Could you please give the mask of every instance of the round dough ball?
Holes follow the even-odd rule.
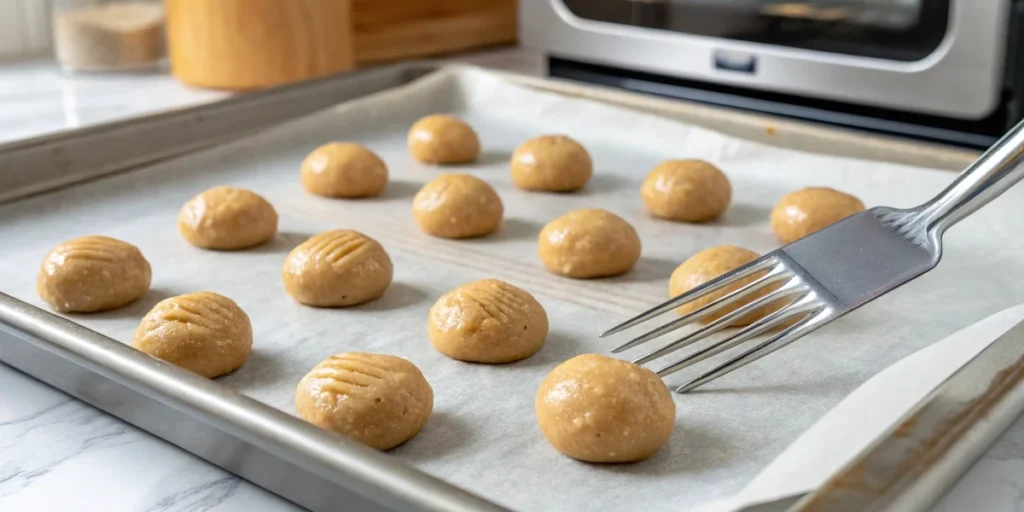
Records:
[[[445,294],[434,304],[429,313],[428,324],[429,337],[437,350],[447,356],[458,360],[483,363],[507,363],[528,358],[541,348],[548,333],[548,320],[544,308],[527,292],[506,282],[495,279],[486,279],[461,286]]]
[[[737,246],[717,246],[697,253],[675,269],[671,276],[669,284],[669,296],[674,297],[730,271],[755,260],[761,256],[757,253]],[[689,302],[676,309],[680,315],[685,315],[757,280],[762,275],[756,274],[737,281],[695,300]],[[779,304],[774,302],[747,314],[729,324],[736,327],[750,324],[781,308],[785,303]],[[709,323],[774,290],[779,286],[769,286],[764,291],[750,295],[748,299],[702,318],[703,323]]]
[[[628,271],[641,256],[641,242],[633,227],[617,215],[601,209],[585,209],[570,212],[548,223],[541,231],[538,241],[538,252],[543,263],[552,273],[575,278],[592,278],[617,275]]]
[[[671,160],[660,163],[648,175],[642,185],[641,196],[649,211],[657,217],[686,222],[703,222],[713,220],[722,214],[730,204],[732,193],[732,187],[726,175],[712,164],[699,160]]]
[[[560,452],[572,458],[587,462],[610,463],[639,461],[651,456],[667,442],[675,425],[675,404],[667,387],[652,371],[631,363],[596,354],[585,354],[573,358],[556,367],[542,382],[535,401],[537,420],[544,436]]]
[[[86,236],[73,239],[57,245],[44,258],[37,276],[37,294],[56,311],[85,313],[105,311],[115,309],[131,303],[145,295],[151,284],[151,267],[137,247],[113,238],[102,236]]]
[[[351,143],[333,142],[318,147],[304,159],[301,167],[300,176],[303,187],[310,193],[321,196],[340,198],[357,198],[377,196],[384,190],[388,182],[388,170],[386,165],[375,153],[360,145]]]
[[[567,136],[561,135],[545,135],[528,140],[517,148],[511,158],[511,172],[514,183],[520,188],[528,190],[558,192],[569,192],[583,188],[592,176],[593,166],[590,155],[581,144]]]
[[[341,307],[358,305],[381,297],[392,281],[393,267],[390,257],[376,240],[354,230],[335,230],[316,235],[294,248],[287,257],[282,269],[282,278],[286,291],[293,299],[302,304],[319,307]]]
[[[181,208],[178,219],[179,230],[184,238],[191,244],[197,247],[216,250],[235,250],[247,248],[261,244],[273,238],[276,233],[278,224],[278,216],[272,205],[262,197],[248,190],[224,186],[220,186],[208,190],[192,198]]]
[[[233,300],[213,292],[199,292],[168,298],[158,303],[141,321],[134,334],[132,346],[140,351],[208,378],[214,378],[231,372],[241,367],[247,360],[252,350],[253,332],[249,317]]]
[[[295,401],[299,417],[323,429],[335,431],[373,448],[387,450],[399,445],[415,436],[427,422],[433,410],[433,390],[419,369],[409,361],[396,356],[351,352],[345,352],[325,359],[304,376],[297,386]]]
[[[413,202],[413,216],[423,231],[435,237],[458,239],[483,236],[494,232],[500,225],[504,211],[502,201],[494,189],[486,182],[470,175],[446,173],[426,184],[416,195]]]
[[[481,146],[476,133],[467,123],[453,117],[444,115],[430,115],[422,118],[412,125],[407,138],[408,145],[410,152],[415,159],[421,162],[431,164],[454,164],[469,163],[476,160],[481,150]]]
[[[820,187],[809,187],[789,194],[779,201],[771,213],[771,223],[773,231],[782,243],[787,244],[824,228],[847,217],[863,211],[866,206],[856,197],[830,188]]]

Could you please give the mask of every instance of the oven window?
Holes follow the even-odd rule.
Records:
[[[765,0],[547,0],[564,2],[565,6],[579,18],[706,36],[826,52],[901,61],[916,61],[925,58],[939,46],[945,35],[950,16],[950,0],[825,0],[803,1]]]

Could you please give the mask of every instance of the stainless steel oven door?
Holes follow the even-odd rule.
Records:
[[[525,46],[537,48],[557,57],[683,78],[966,120],[978,120],[993,112],[1000,102],[1010,0],[942,0],[941,24],[936,31],[905,39],[916,42],[903,47],[867,38],[860,47],[835,40],[804,38],[781,40],[771,35],[782,23],[819,25],[823,23],[873,24],[877,31],[896,32],[919,22],[914,5],[929,0],[860,0],[804,2],[755,0],[521,0],[520,4],[520,41]],[[875,8],[871,11],[853,9],[858,3]],[[752,20],[746,26],[736,27],[745,19]],[[752,5],[758,10],[752,15],[748,13]],[[765,22],[770,17],[781,21]]]

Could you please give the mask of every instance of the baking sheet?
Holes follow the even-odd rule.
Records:
[[[801,153],[733,139],[703,129],[592,102],[518,88],[477,70],[448,71],[203,153],[0,207],[1,290],[41,306],[34,292],[34,273],[45,252],[61,240],[89,233],[108,234],[138,245],[154,266],[153,290],[139,303],[111,313],[71,318],[116,339],[128,342],[140,317],[160,298],[206,289],[232,296],[251,315],[256,338],[253,356],[244,368],[219,382],[291,413],[294,388],[301,375],[327,355],[348,349],[403,355],[421,367],[435,390],[435,414],[419,437],[390,453],[428,472],[518,510],[675,510],[696,508],[735,493],[815,421],[871,375],[916,350],[1004,307],[1024,301],[1024,291],[1013,286],[1024,274],[1018,254],[1022,223],[1013,205],[1021,203],[1021,190],[1014,190],[949,233],[945,260],[936,271],[796,344],[699,392],[677,397],[677,428],[668,447],[641,464],[610,466],[580,464],[559,455],[542,439],[533,419],[533,399],[539,381],[556,364],[580,352],[606,352],[623,339],[597,340],[596,332],[665,298],[668,275],[677,264],[701,249],[728,242],[764,252],[777,247],[766,221],[771,207],[783,194],[808,185],[832,186],[858,195],[869,205],[911,206],[931,196],[952,179],[951,173]],[[413,163],[403,147],[406,129],[417,117],[432,112],[450,112],[465,118],[479,131],[486,151],[480,163],[458,169],[484,178],[497,188],[506,206],[506,221],[495,236],[471,241],[435,240],[419,232],[410,215],[411,199],[420,185],[438,174],[438,169]],[[503,278],[532,292],[548,309],[552,332],[544,349],[528,361],[504,366],[469,365],[450,360],[435,352],[426,337],[425,316],[435,298],[464,282],[487,277]],[[310,235],[331,228],[356,228],[380,240],[395,261],[395,282],[381,301],[345,310],[310,309],[295,304],[283,293],[278,270],[289,249]],[[535,256],[535,236],[544,223],[567,211],[587,207],[609,208],[633,223],[644,242],[644,257],[630,274],[606,280],[574,281],[547,274]],[[240,253],[210,253],[188,246],[176,232],[176,210],[193,194],[220,184],[248,187],[270,199],[281,215],[281,232],[273,244]],[[719,222],[698,226],[661,221],[647,217],[637,191],[646,172],[663,158],[703,158],[721,166],[734,182],[734,204]],[[382,198],[354,202],[307,196],[297,180],[299,161],[318,144],[337,139],[366,143],[390,165],[392,182]],[[583,192],[569,196],[528,193],[512,189],[506,165],[510,152],[527,137],[554,132],[568,133],[589,147],[597,164],[595,178]]]
[[[747,506],[811,493],[829,481],[859,455],[904,419],[906,413],[925,400],[950,377],[1024,320],[1024,305],[1017,305],[994,314],[906,357],[873,376],[808,429],[738,494],[722,503],[722,511],[737,512]],[[986,445],[982,439],[997,437],[1021,411],[1021,407],[1008,400],[1007,407],[999,407],[978,420],[960,444],[978,456]],[[942,458],[943,463],[965,469],[975,462],[971,456],[951,457],[952,453],[945,453]],[[937,486],[934,479],[926,484],[931,486],[932,498],[939,496],[946,488]],[[915,503],[917,509],[925,508],[930,504],[918,494]],[[946,467],[945,478],[953,478],[960,474]],[[991,377],[996,378],[997,370],[993,368]],[[1015,360],[1006,360],[1005,365],[1012,365]],[[864,475],[864,480],[872,480],[872,475]]]

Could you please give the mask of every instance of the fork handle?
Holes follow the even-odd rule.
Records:
[[[955,179],[953,183],[937,196],[921,207],[918,219],[929,231],[936,230],[940,236],[947,229],[968,216],[1000,195],[1024,177],[1024,120],[1015,126]]]

